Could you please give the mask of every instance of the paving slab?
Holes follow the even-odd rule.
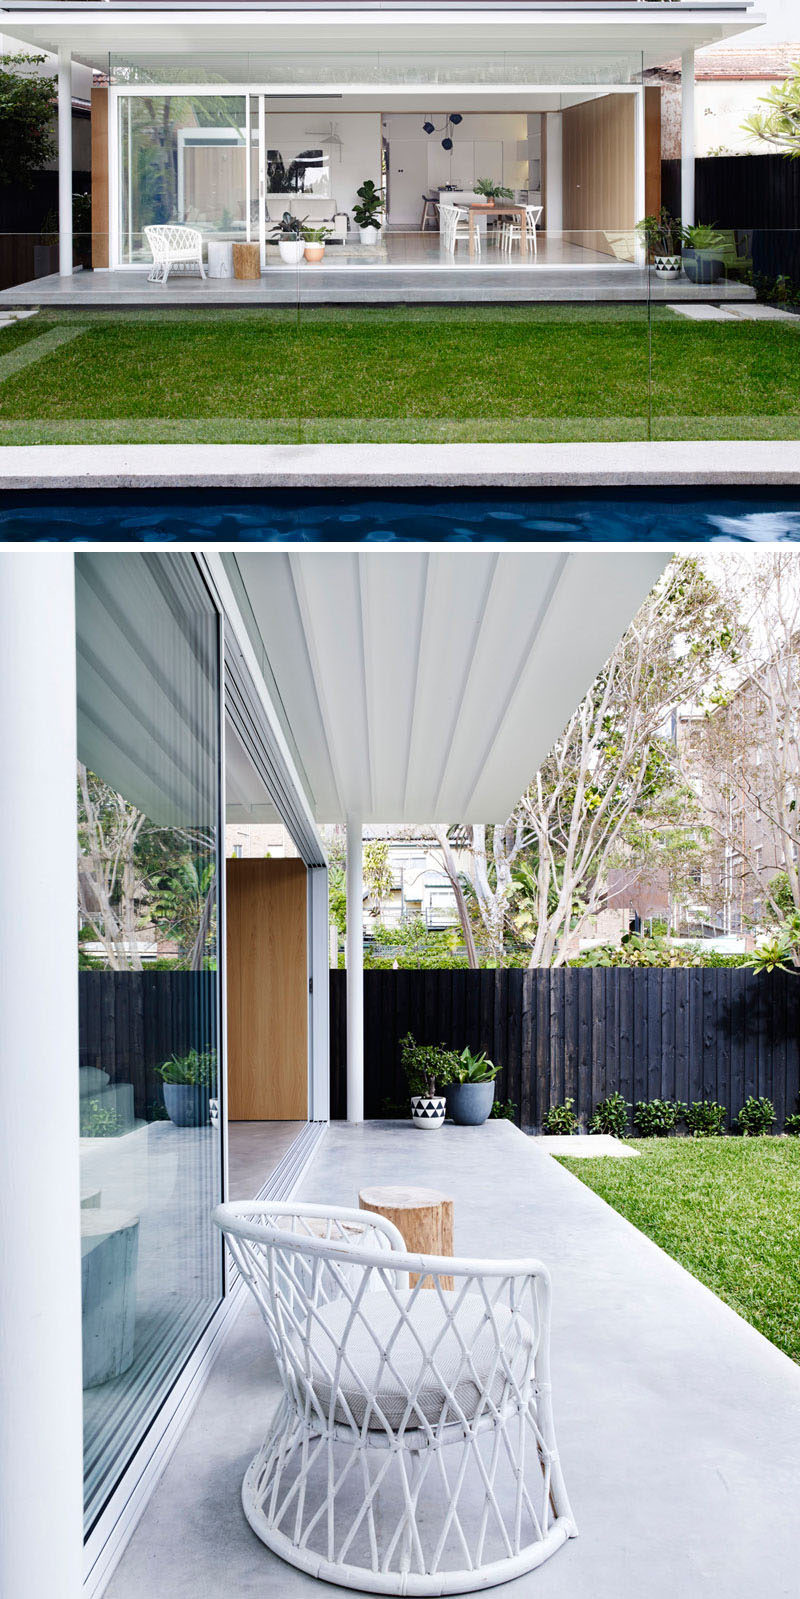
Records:
[[[730,311],[720,306],[710,304],[685,302],[686,303],[669,303],[666,308],[678,315],[693,321],[735,321],[734,317]]]
[[[593,1134],[588,1136],[572,1135],[538,1135],[533,1137],[531,1141],[546,1153],[555,1156],[563,1155],[572,1158],[637,1158],[638,1151],[622,1141],[608,1134]]]
[[[792,322],[800,329],[800,315],[780,307],[756,303],[749,304],[743,303],[731,308],[730,314],[736,318],[751,321],[777,321]]]
[[[301,1187],[304,1199],[353,1204],[362,1184],[402,1181],[445,1190],[455,1199],[455,1251],[476,1256],[540,1256],[553,1276],[553,1397],[562,1463],[580,1534],[539,1569],[497,1590],[515,1599],[781,1599],[796,1599],[800,1544],[796,1489],[800,1476],[800,1369],[512,1124],[492,1121],[481,1128],[446,1128],[425,1138],[405,1123],[333,1124]],[[264,1435],[278,1396],[275,1368],[257,1310],[247,1305],[235,1323],[190,1421],[107,1589],[107,1599],[232,1599],[318,1599],[334,1592],[288,1566],[263,1547],[244,1520],[240,1499],[241,1478]]]

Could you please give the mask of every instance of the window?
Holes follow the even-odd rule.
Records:
[[[86,1526],[94,1524],[223,1295],[222,1252],[209,1218],[222,1195],[221,1131],[218,1109],[219,1041],[217,893],[220,832],[219,621],[190,556],[78,554],[76,566],[78,729],[78,799],[81,1202]]]

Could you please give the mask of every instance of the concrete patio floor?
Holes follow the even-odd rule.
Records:
[[[539,1255],[550,1267],[554,1282],[553,1381],[555,1415],[564,1473],[581,1535],[538,1570],[503,1587],[504,1594],[554,1599],[795,1599],[800,1550],[796,1487],[800,1478],[800,1369],[509,1123],[493,1122],[480,1129],[451,1127],[424,1139],[405,1123],[333,1124],[302,1183],[302,1198],[354,1204],[360,1185],[401,1180],[444,1188],[456,1201],[456,1251],[480,1256]],[[106,1591],[110,1599],[247,1599],[320,1594],[320,1585],[277,1559],[257,1540],[244,1519],[239,1496],[242,1476],[265,1431],[277,1394],[275,1370],[257,1312],[245,1302],[180,1442]]]

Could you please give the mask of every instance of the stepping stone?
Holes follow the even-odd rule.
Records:
[[[800,315],[779,307],[757,303],[747,303],[738,305],[732,309],[732,314],[738,319],[743,319],[753,321],[793,321],[800,327]]]
[[[567,1156],[571,1158],[596,1158],[600,1157],[623,1158],[638,1158],[638,1151],[608,1134],[596,1134],[587,1136],[575,1135],[534,1135],[531,1140],[548,1154]]]
[[[11,320],[20,321],[38,315],[40,307],[29,309],[20,309],[10,310],[7,314]]]
[[[736,320],[731,311],[718,306],[700,302],[669,303],[667,309],[690,320],[703,321],[725,321],[730,322]]]

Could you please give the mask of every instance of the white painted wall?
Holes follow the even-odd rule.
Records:
[[[383,132],[390,146],[400,144],[406,156],[413,161],[413,146],[418,145],[421,160],[413,163],[428,193],[448,184],[463,191],[471,191],[477,179],[484,177],[513,189],[530,188],[531,161],[539,161],[541,147],[540,118],[538,113],[514,112],[488,112],[464,113],[462,122],[450,131],[454,147],[449,153],[442,148],[445,112],[387,113],[383,118]],[[399,194],[397,184],[390,196],[390,220],[394,223],[418,225],[420,210],[417,182]],[[433,121],[438,131],[427,136],[423,130],[424,120]]]
[[[266,144],[268,149],[280,149],[287,169],[290,162],[301,150],[318,147],[318,137],[329,131],[331,122],[342,141],[343,149],[330,152],[330,196],[335,202],[335,209],[351,213],[356,201],[356,192],[365,179],[371,178],[376,184],[380,183],[381,159],[380,115],[375,112],[348,113],[338,116],[314,109],[272,115],[268,107],[266,119]],[[269,195],[268,208],[272,219],[280,214],[282,196]],[[302,197],[298,197],[294,209],[302,208]]]
[[[696,84],[695,97],[695,151],[698,158],[713,153],[764,153],[767,147],[760,142],[752,139],[742,130],[742,123],[752,112],[764,109],[758,102],[774,85],[775,79],[739,81],[701,81]]]
[[[551,234],[560,231],[563,226],[563,145],[562,118],[560,113],[548,113],[546,123],[546,209],[544,220],[546,231]]]

